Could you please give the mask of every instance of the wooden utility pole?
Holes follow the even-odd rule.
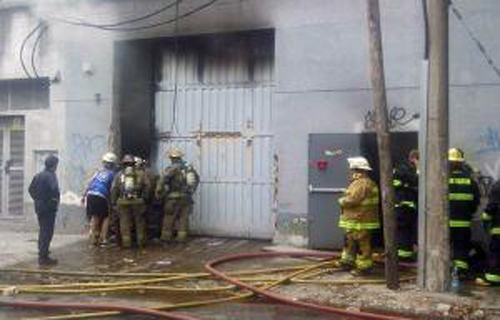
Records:
[[[448,162],[447,158],[448,142],[448,95],[449,91],[448,66],[448,0],[427,0],[429,32],[429,81],[428,96],[426,162],[426,197],[427,205],[426,212],[427,216],[426,245],[425,274],[424,285],[427,290],[434,292],[442,292],[448,290],[450,277],[450,256],[448,206]]]
[[[374,95],[374,104],[379,158],[380,162],[380,182],[382,194],[382,206],[384,222],[385,256],[385,264],[386,284],[389,289],[399,289],[398,260],[396,242],[396,218],[394,212],[394,190],[392,185],[393,175],[393,168],[391,154],[391,140],[389,127],[383,61],[382,40],[380,24],[380,13],[378,0],[368,0],[368,7],[369,45],[370,50],[371,76]]]

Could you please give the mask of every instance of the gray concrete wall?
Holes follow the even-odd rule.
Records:
[[[368,61],[368,49],[365,0],[220,0],[214,6],[180,22],[178,26],[180,35],[272,28],[276,31],[276,85],[273,105],[275,148],[279,160],[278,195],[278,241],[285,242],[292,238],[287,235],[295,233],[294,244],[306,244],[304,223],[307,213],[307,137],[309,133],[360,132],[364,130],[364,116],[373,106]],[[120,65],[113,57],[113,42],[117,39],[150,39],[173,36],[174,24],[144,31],[115,33],[79,27],[71,27],[58,23],[46,45],[46,74],[62,69],[62,81],[54,89],[53,106],[59,106],[65,125],[63,142],[51,142],[64,151],[64,157],[77,169],[63,168],[64,190],[78,193],[81,175],[95,165],[108,137],[109,113],[113,104],[113,66]],[[450,12],[451,121],[451,144],[464,148],[469,161],[485,173],[498,178],[500,174],[500,128],[496,103],[500,94],[500,81],[469,36],[463,24]],[[381,9],[387,87],[389,106],[404,107],[410,115],[419,110],[421,99],[420,92],[421,62],[424,51],[424,25],[420,0],[381,0]],[[164,1],[137,1],[93,0],[70,2],[59,0],[44,1],[36,13],[40,16],[79,17],[95,22],[110,22],[152,11],[164,5]],[[500,39],[495,35],[500,26],[500,6],[496,0],[454,0],[473,34],[479,38],[495,62],[500,63]],[[131,97],[123,100],[130,105],[148,103],[144,88],[131,84],[115,92],[129,92]],[[79,134],[86,142],[94,134],[99,136],[100,146],[80,157],[73,138]],[[0,57],[0,77],[6,77],[14,71],[4,51]],[[128,58],[130,70],[139,69],[145,62],[139,56],[146,54],[138,48],[139,58]],[[182,12],[206,2],[191,0],[183,2]],[[95,71],[91,76],[81,72],[84,62],[90,62]],[[39,124],[46,135],[53,136],[52,128],[41,126],[46,122],[40,117]],[[419,126],[415,121],[396,130],[415,130]],[[140,81],[145,86],[147,72],[143,72]],[[161,19],[173,18],[170,12],[164,14]],[[101,103],[96,102],[96,93],[100,93]],[[84,165],[77,162],[85,158]]]

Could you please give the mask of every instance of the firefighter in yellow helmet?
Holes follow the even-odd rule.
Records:
[[[467,278],[469,271],[469,266],[468,257],[471,246],[471,226],[472,216],[478,207],[480,200],[480,195],[478,186],[472,176],[470,168],[466,165],[463,151],[457,148],[450,148],[448,152],[449,168],[449,215],[450,235],[453,266],[456,270],[459,278]]]
[[[111,191],[111,201],[113,205],[117,207],[117,211],[119,216],[119,221],[122,247],[127,248],[132,246],[132,225],[135,225],[137,245],[140,247],[144,246],[146,241],[146,230],[145,219],[146,205],[149,187],[148,181],[145,177],[144,173],[136,169],[135,164],[134,157],[130,155],[125,155],[122,160],[123,168],[115,177]]]
[[[345,196],[339,199],[339,203],[342,209],[339,226],[346,230],[345,245],[341,257],[339,265],[346,270],[355,269],[352,273],[356,275],[369,273],[373,270],[372,247],[372,231],[380,228],[379,215],[379,193],[378,188],[374,181],[368,176],[368,172],[372,170],[367,160],[363,157],[347,158],[351,170],[350,181],[346,191]]]
[[[169,241],[173,239],[175,232],[177,241],[183,242],[187,239],[188,223],[188,216],[193,204],[193,195],[199,183],[199,176],[193,166],[186,163],[183,159],[184,154],[180,148],[176,147],[172,147],[168,152],[168,156],[171,161],[171,165],[166,168],[158,180],[155,191],[155,198],[163,201],[164,214],[161,235],[161,241]]]

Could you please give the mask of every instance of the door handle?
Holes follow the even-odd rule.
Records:
[[[344,188],[329,188],[319,187],[315,187],[311,184],[309,184],[308,190],[309,188],[309,193],[327,193],[340,194],[345,193],[346,189]]]

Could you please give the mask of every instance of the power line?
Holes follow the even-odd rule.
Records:
[[[23,55],[26,44],[31,37],[35,34],[35,32],[43,26],[43,24],[41,21],[35,28],[31,30],[27,36],[26,36],[21,45],[19,52],[19,59],[22,67],[24,71],[28,78],[32,79],[31,75],[28,70],[24,61]]]
[[[38,80],[40,78],[39,74],[38,74],[35,62],[36,52],[39,44],[42,37],[48,29],[48,26],[44,24],[42,28],[41,28],[37,37],[33,45],[33,47],[31,53],[31,66],[33,70],[35,76]]]
[[[148,19],[166,11],[182,2],[184,0],[177,0],[167,5],[162,7],[157,10],[142,16],[113,23],[103,24],[97,24],[84,21],[76,21],[68,19],[60,18],[55,18],[55,20],[78,26],[84,26],[107,30],[110,28],[116,27],[128,24],[137,22]]]
[[[90,25],[79,24],[77,25],[97,28],[102,30],[111,31],[136,31],[150,29],[169,24],[188,17],[197,13],[209,7],[219,0],[212,0],[208,2],[185,13],[171,19],[147,25],[140,26],[134,27],[125,27],[121,28],[113,27],[98,27]],[[59,21],[71,24],[75,24],[74,23],[60,19]],[[176,1],[179,2],[181,1]]]
[[[485,47],[481,42],[474,34],[465,21],[462,15],[458,9],[451,0],[449,0],[450,6],[453,13],[463,26],[465,28],[466,32],[471,39],[476,45],[478,49],[482,54],[489,66],[491,67],[498,77],[500,77],[500,70],[495,63],[493,59],[487,51]]]

